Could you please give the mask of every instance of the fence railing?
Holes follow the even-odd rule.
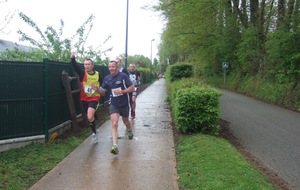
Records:
[[[70,63],[55,62],[44,58],[43,62],[26,62],[4,61],[0,61],[0,136],[0,140],[39,135],[45,135],[47,141],[47,139],[49,130],[70,119],[70,115],[66,98],[65,90],[62,83],[62,73],[63,71],[67,72],[71,77],[75,75]],[[77,114],[80,114],[79,93],[74,93],[73,97]],[[103,78],[109,73],[106,66],[95,66],[95,70],[99,71]],[[72,88],[79,88],[75,81],[71,81],[70,84]],[[103,102],[107,100],[109,96],[107,96],[101,100]]]

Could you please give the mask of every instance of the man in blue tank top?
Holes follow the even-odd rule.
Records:
[[[108,66],[110,74],[105,77],[102,84],[100,88],[92,84],[93,89],[98,92],[102,95],[105,95],[105,92],[108,91],[110,92],[110,111],[112,126],[112,137],[113,145],[110,152],[116,155],[119,151],[117,143],[118,137],[118,128],[119,116],[121,116],[124,123],[127,129],[127,133],[129,140],[133,140],[133,134],[130,121],[129,120],[129,114],[130,104],[129,93],[133,92],[135,89],[127,74],[119,71],[118,65],[116,61],[110,61]]]

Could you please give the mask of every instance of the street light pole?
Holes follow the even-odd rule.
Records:
[[[151,78],[152,74],[151,76],[152,70],[152,42],[156,40],[154,39],[152,39],[151,42],[150,56],[150,81],[151,83]]]
[[[127,4],[126,19],[126,35],[125,50],[125,67],[127,70],[128,60],[128,14],[129,4],[129,0],[127,0]]]

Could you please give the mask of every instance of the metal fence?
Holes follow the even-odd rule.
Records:
[[[74,76],[74,71],[69,63],[54,62],[44,58],[43,62],[26,62],[4,61],[0,61],[0,140],[39,135],[48,135],[48,130],[66,121],[70,120],[70,116],[67,103],[65,91],[62,82],[62,73],[63,71],[67,72],[70,76]],[[79,97],[79,93],[74,93],[73,96],[77,115],[80,113]],[[109,73],[106,66],[95,66],[95,70],[99,71],[103,78]],[[71,88],[73,89],[78,88],[76,81],[71,81]],[[109,97],[107,95],[102,101],[104,102]]]

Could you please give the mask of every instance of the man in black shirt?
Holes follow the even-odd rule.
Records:
[[[138,87],[140,84],[141,78],[140,74],[136,69],[136,68],[135,64],[130,64],[129,67],[129,78],[135,87],[135,91],[131,93],[129,93],[130,97],[131,113],[131,118],[135,118],[136,99],[138,94]]]

